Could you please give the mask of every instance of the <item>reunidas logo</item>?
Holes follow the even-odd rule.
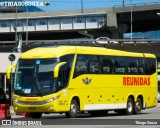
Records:
[[[0,1],[0,7],[5,6],[11,7],[12,6],[48,6],[50,3],[47,1]]]

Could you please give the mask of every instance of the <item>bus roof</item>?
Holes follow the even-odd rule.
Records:
[[[34,58],[53,58],[61,56],[67,54],[75,54],[75,46],[53,46],[51,47],[40,47],[32,49],[28,51],[27,51],[20,56],[20,58],[27,58],[25,59],[29,58],[27,59],[31,58],[33,59]]]
[[[118,50],[110,49],[102,47],[97,47],[81,46],[54,46],[50,47],[41,47],[32,49],[22,54],[21,54],[20,58],[26,59],[41,58],[53,58],[61,56],[68,54],[76,54],[74,53],[81,54],[87,54],[104,55],[109,55],[122,56],[126,56],[143,57],[147,57],[156,58],[154,54],[144,53],[129,52]]]

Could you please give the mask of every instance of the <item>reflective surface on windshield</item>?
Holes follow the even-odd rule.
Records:
[[[55,66],[58,62],[57,63],[57,59],[41,59],[33,60],[28,60],[20,59],[17,65],[15,76],[14,87],[14,93],[18,95],[27,96],[41,96],[56,92],[56,86],[54,83],[53,71]]]

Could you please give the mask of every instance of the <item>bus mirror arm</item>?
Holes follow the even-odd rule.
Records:
[[[10,74],[11,70],[16,67],[16,64],[12,64],[14,65],[9,66],[6,71],[6,75],[7,79],[10,79],[11,75]]]
[[[59,74],[59,70],[61,66],[65,65],[67,62],[61,62],[57,64],[54,69],[54,78],[58,78]]]

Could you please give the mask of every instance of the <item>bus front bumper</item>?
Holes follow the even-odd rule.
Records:
[[[14,110],[16,113],[21,112],[57,112],[56,103],[57,102],[52,102],[40,105],[28,105],[20,104],[15,102],[13,103],[14,109]]]

